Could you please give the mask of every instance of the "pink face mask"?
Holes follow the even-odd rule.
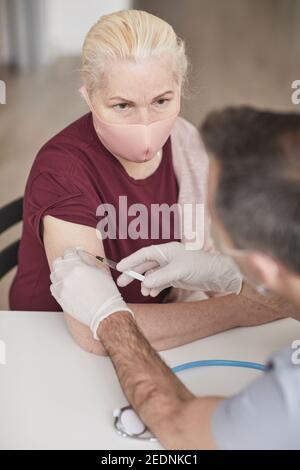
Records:
[[[99,138],[105,147],[113,154],[129,161],[140,162],[151,160],[164,145],[168,138],[179,112],[179,110],[170,117],[156,121],[147,125],[141,124],[115,124],[104,121],[97,115],[90,101],[86,88],[83,86],[79,90],[86,101],[93,114],[94,127]]]

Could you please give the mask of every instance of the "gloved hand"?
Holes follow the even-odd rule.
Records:
[[[142,283],[141,288],[142,295],[156,296],[164,289],[171,286],[188,290],[201,290],[205,292],[221,292],[240,293],[242,282],[242,276],[232,259],[226,256],[216,253],[211,253],[200,250],[196,251],[187,250],[182,243],[178,242],[165,243],[167,244],[154,245],[141,249],[120,261],[117,266],[117,269],[122,272],[117,281],[118,286],[125,286],[133,280],[123,273],[130,269],[142,272],[145,264],[150,262],[153,266],[145,274],[145,279]]]
[[[94,338],[98,341],[97,330],[99,325],[103,319],[116,312],[123,311],[127,311],[133,314],[124,301],[108,270],[104,267],[102,269],[86,264],[80,257],[75,247],[65,250],[64,256],[56,259],[52,264],[53,268],[50,277],[52,284],[50,288],[52,294],[63,310],[82,323],[90,327]]]

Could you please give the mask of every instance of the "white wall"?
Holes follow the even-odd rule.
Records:
[[[60,55],[76,55],[80,54],[83,41],[88,30],[102,15],[115,11],[131,8],[131,0],[46,0],[45,9],[46,31],[47,38],[46,38],[49,57],[52,59]]]
[[[39,45],[39,54],[43,56],[41,62],[48,62],[53,60],[61,55],[80,55],[83,41],[86,34],[89,29],[102,15],[115,11],[132,8],[132,0],[0,0],[0,64],[8,63],[13,56],[18,58],[18,63],[25,60],[28,54],[22,52],[20,49],[29,47],[29,53],[33,47],[24,40],[20,40],[21,34],[20,28],[26,27],[31,28],[25,15],[32,17],[33,25],[38,26],[34,33],[37,35],[35,45]],[[8,14],[7,2],[10,2],[9,6],[11,6],[10,13],[13,11],[12,25],[15,25],[14,34],[9,37],[8,22],[7,12]],[[15,51],[12,55],[11,48]],[[13,39],[14,45],[10,44]]]
[[[8,41],[7,20],[7,14],[6,1],[4,0],[0,0],[0,64],[4,64],[8,62],[10,57],[10,53]]]

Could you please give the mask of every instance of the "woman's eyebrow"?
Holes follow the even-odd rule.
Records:
[[[115,97],[111,97],[110,96],[109,101],[114,100],[116,100],[124,102],[131,103],[133,104],[134,102],[128,99],[118,96],[113,96]]]
[[[162,97],[167,94],[171,93],[174,94],[174,91],[172,90],[168,90],[159,95],[152,99],[155,100],[156,100]]]
[[[134,101],[132,101],[128,99],[124,98],[120,96],[114,96],[109,98],[109,101],[114,100],[118,100],[124,102],[131,103],[129,104],[134,104]],[[174,94],[174,91],[172,90],[168,90],[153,98],[153,101],[158,99],[170,93]]]

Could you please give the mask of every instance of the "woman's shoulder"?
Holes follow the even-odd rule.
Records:
[[[65,172],[70,171],[77,165],[78,161],[89,145],[89,130],[88,121],[90,113],[87,113],[68,125],[63,129],[49,139],[39,150],[37,154],[32,167],[32,171],[46,171]]]
[[[68,201],[70,197],[79,196],[83,185],[90,183],[89,174],[86,170],[85,163],[81,163],[86,160],[85,155],[86,138],[85,127],[88,115],[85,115],[67,126],[51,138],[41,147],[36,156],[32,166],[27,180],[24,198],[26,207],[37,208],[52,206],[59,201]]]

